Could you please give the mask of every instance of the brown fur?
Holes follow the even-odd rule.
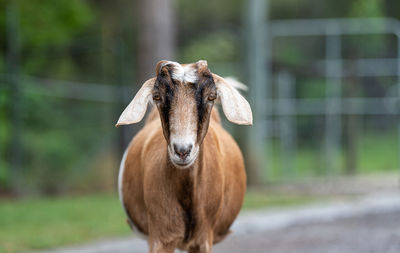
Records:
[[[168,161],[167,143],[163,135],[163,131],[157,111],[154,107],[144,127],[134,138],[128,148],[123,177],[123,204],[131,221],[138,230],[149,237],[150,252],[174,252],[175,247],[192,252],[211,252],[211,244],[219,242],[229,233],[229,228],[239,212],[244,198],[246,177],[241,152],[237,145],[230,135],[222,128],[217,110],[213,108],[208,131],[201,146],[200,153],[193,167],[188,169],[177,169]]]

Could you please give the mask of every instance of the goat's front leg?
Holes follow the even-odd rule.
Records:
[[[202,238],[197,243],[193,245],[189,248],[188,253],[211,253],[212,249],[213,241],[213,234],[211,233],[208,233],[203,236],[204,237],[199,237]]]
[[[206,241],[206,242],[203,243],[199,245],[193,246],[189,248],[188,253],[211,253],[211,246],[212,248],[211,244]]]
[[[176,243],[164,243],[159,240],[150,240],[149,243],[149,253],[174,253],[176,247]]]

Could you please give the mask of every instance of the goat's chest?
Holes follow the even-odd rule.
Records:
[[[178,171],[173,176],[169,175],[164,175],[164,179],[158,187],[157,192],[152,189],[145,189],[146,200],[146,204],[149,215],[149,219],[150,223],[156,223],[159,230],[166,229],[165,234],[172,234],[183,238],[183,242],[188,242],[193,238],[211,228],[214,224],[219,215],[223,200],[223,181],[219,179],[218,173],[213,173],[216,175],[194,175],[189,171]]]

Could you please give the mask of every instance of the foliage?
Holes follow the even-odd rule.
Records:
[[[237,53],[238,44],[237,46],[235,38],[232,34],[224,33],[209,34],[192,41],[191,43],[182,49],[181,55],[181,62],[194,62],[200,59],[206,59],[211,62],[232,62],[236,60],[238,56]]]
[[[352,16],[357,17],[380,17],[384,16],[383,9],[383,5],[385,3],[381,0],[356,0],[351,3],[351,7],[350,12]]]
[[[20,135],[23,161],[18,173],[23,187],[22,192],[42,192],[53,193],[68,189],[75,180],[77,173],[86,163],[89,158],[81,155],[85,152],[89,155],[91,150],[98,149],[105,139],[98,139],[98,135],[107,136],[102,125],[97,123],[97,129],[93,130],[94,122],[104,121],[104,105],[51,97],[25,92],[20,92],[19,105],[21,124],[21,131],[15,134]],[[19,69],[21,76],[18,80],[20,89],[33,84],[21,77],[28,74],[55,79],[65,79],[69,80],[80,79],[80,75],[94,73],[92,80],[100,80],[101,76],[97,74],[100,55],[93,56],[89,49],[94,50],[93,45],[97,46],[99,38],[95,24],[97,18],[97,11],[89,1],[69,0],[52,1],[22,0],[15,1],[17,8],[19,48],[20,52]],[[11,144],[14,130],[11,116],[12,94],[11,85],[16,85],[7,81],[7,76],[3,76],[0,97],[0,150],[7,150],[0,153],[0,192],[9,187]],[[0,37],[0,46],[8,50],[6,37]],[[0,20],[0,30],[7,30],[5,19]],[[1,1],[0,6],[4,6],[3,10],[7,12],[8,1]],[[86,71],[87,67],[87,61],[91,62],[90,71]],[[107,105],[108,109],[115,105]],[[2,67],[1,72],[7,71]],[[0,56],[4,56],[3,51]]]
[[[17,16],[19,20],[18,29],[19,27],[18,35],[20,43],[21,59],[20,58],[22,72],[26,74],[31,74],[48,75],[50,70],[52,75],[63,74],[63,66],[72,60],[64,57],[60,63],[58,59],[66,54],[73,44],[74,39],[78,36],[93,23],[95,14],[87,1],[71,0],[48,1],[32,0],[17,0]],[[6,30],[6,23],[4,19],[0,24],[1,30]],[[4,6],[3,10],[6,11],[7,1],[1,0],[0,6]],[[5,36],[0,39],[0,45],[6,45]],[[69,76],[74,72],[68,72]]]
[[[356,36],[350,41],[351,49],[351,53],[349,52],[350,56],[361,55],[366,58],[368,57],[375,58],[382,57],[382,51],[384,51],[385,45],[385,37],[380,35],[369,35],[367,36]],[[381,0],[358,0],[353,2],[349,11],[349,15],[355,17],[360,18],[371,17],[375,18],[384,17],[384,2]],[[372,25],[376,28],[382,27],[386,24],[383,24],[377,21]],[[359,43],[364,38],[365,41],[368,41],[368,43]],[[367,54],[367,57],[363,56]]]

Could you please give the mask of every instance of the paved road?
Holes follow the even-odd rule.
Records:
[[[365,253],[400,253],[400,210],[387,212],[366,214],[359,217],[345,218],[329,222],[321,222],[298,225],[294,225],[284,228],[271,231],[261,232],[244,235],[233,236],[222,243],[215,248],[214,252],[219,253],[227,252],[232,253],[257,253],[261,252],[288,253]]]
[[[258,253],[262,252],[283,253],[400,253],[400,193],[389,194],[369,196],[357,201],[314,205],[290,210],[272,210],[243,213],[233,226],[234,234],[213,248],[213,253]],[[136,238],[130,237],[126,238],[112,239],[87,245],[43,252],[39,253],[147,253],[147,246],[145,241]]]

